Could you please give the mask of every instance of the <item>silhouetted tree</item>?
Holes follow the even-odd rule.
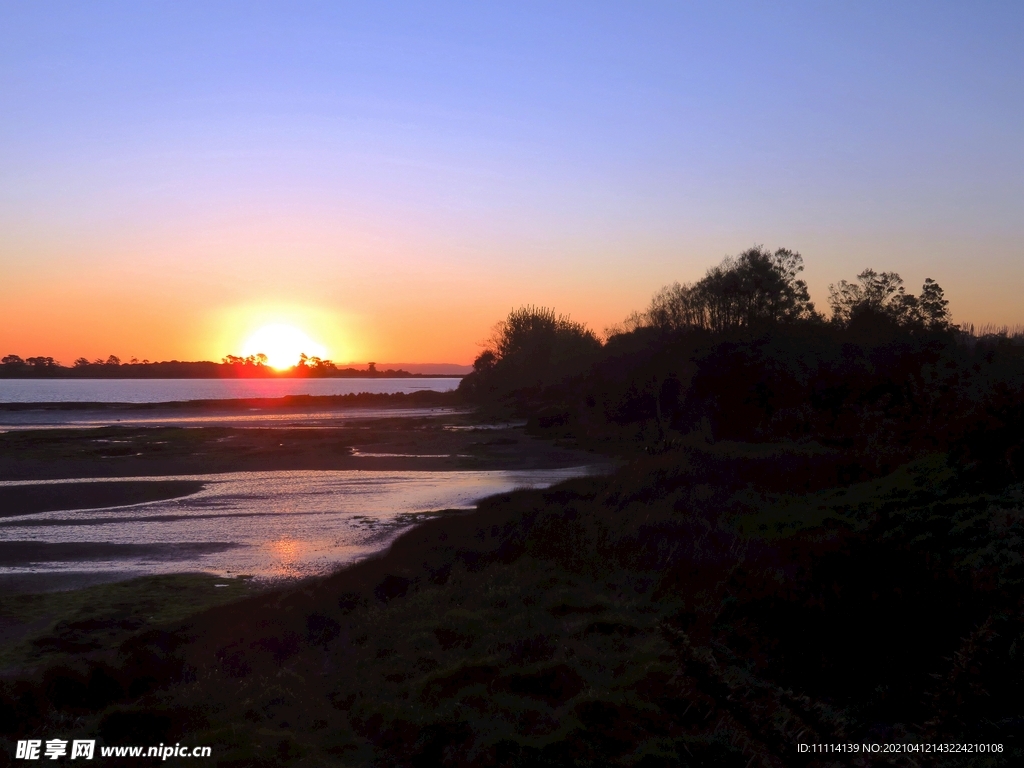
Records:
[[[261,367],[266,365],[267,360],[267,356],[261,352],[256,354],[244,357],[232,355],[228,355],[222,358],[222,363],[226,365],[237,366],[254,366]]]
[[[475,373],[485,374],[490,371],[494,367],[498,359],[494,351],[487,349],[474,360],[473,367]]]
[[[635,313],[627,318],[621,331],[627,332],[646,326],[672,331],[694,328],[717,331],[746,326],[814,319],[819,317],[810,299],[805,281],[796,277],[803,269],[803,260],[799,253],[783,248],[771,252],[761,246],[755,246],[734,257],[727,257],[721,264],[708,270],[704,278],[692,284],[675,284],[665,287],[654,296],[648,309],[643,313]]]
[[[927,327],[938,330],[945,330],[950,328],[950,315],[948,309],[949,302],[945,299],[942,288],[932,278],[926,278],[918,302],[919,309],[922,320]]]
[[[0,361],[3,365],[23,365],[25,362],[21,357],[17,355],[12,354],[4,357]]]
[[[297,373],[301,373],[305,375],[324,376],[337,369],[335,364],[330,360],[324,360],[316,356],[309,356],[304,353],[300,353],[300,357],[298,362],[295,367]]]
[[[930,278],[926,279],[920,297],[907,293],[904,287],[902,278],[895,272],[878,273],[871,269],[866,269],[857,276],[857,284],[842,280],[837,284],[829,286],[829,303],[832,310],[832,322],[842,326],[848,326],[868,324],[877,325],[882,322],[905,328],[924,328],[932,330],[944,330],[949,328],[948,303],[940,286]]]
[[[50,357],[37,356],[28,358],[24,361],[30,366],[37,369],[50,369],[59,367],[59,363],[54,358]]]
[[[467,377],[463,391],[509,393],[520,389],[541,387],[580,372],[587,368],[601,348],[601,343],[595,334],[584,325],[545,307],[524,306],[513,311],[497,325],[487,348],[474,362],[474,373]]]

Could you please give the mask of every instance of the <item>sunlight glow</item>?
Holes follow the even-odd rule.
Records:
[[[242,355],[247,356],[261,353],[266,355],[268,365],[278,369],[290,368],[298,362],[301,354],[323,358],[327,357],[326,347],[311,339],[306,333],[293,326],[279,323],[264,325],[249,337],[243,346]]]

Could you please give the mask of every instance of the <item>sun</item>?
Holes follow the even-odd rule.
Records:
[[[277,369],[287,369],[297,364],[301,354],[323,358],[327,356],[326,348],[309,337],[305,332],[291,325],[276,323],[263,326],[253,333],[244,344],[242,352],[243,357],[262,353],[267,356],[267,364]]]

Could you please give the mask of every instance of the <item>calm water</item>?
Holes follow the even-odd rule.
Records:
[[[23,430],[63,428],[93,428],[114,425],[129,427],[251,427],[274,428],[309,427],[341,427],[355,420],[387,418],[442,417],[468,413],[468,408],[363,408],[352,407],[332,410],[297,410],[293,412],[282,412],[253,408],[241,413],[233,410],[212,411],[205,409],[200,413],[169,409],[148,410],[141,412],[121,409],[113,410],[46,410],[0,411],[0,432]],[[487,429],[490,425],[473,425],[473,429]],[[512,424],[501,424],[494,428],[506,428]]]
[[[409,393],[422,390],[447,391],[457,388],[460,378],[368,378],[362,379],[223,379],[84,380],[66,379],[42,380],[34,379],[0,379],[0,402],[29,403],[74,402],[119,403],[155,403],[200,400],[260,398],[276,398],[291,395],[341,395],[357,393]]]
[[[128,506],[74,511],[55,511],[0,519],[0,542],[33,542],[66,545],[56,556],[43,547],[34,555],[0,560],[0,575],[71,572],[140,574],[198,571],[227,575],[250,574],[265,578],[290,578],[321,574],[384,549],[394,538],[430,512],[441,509],[471,508],[483,497],[515,489],[543,487],[593,471],[586,466],[551,470],[423,472],[325,471],[251,472],[138,480],[193,479],[208,483],[203,491],[182,498]],[[6,481],[0,485],[27,485],[36,483]],[[103,481],[68,480],[47,483]]]

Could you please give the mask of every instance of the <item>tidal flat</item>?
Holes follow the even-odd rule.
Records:
[[[6,411],[25,416],[20,422],[8,418],[0,438],[0,565],[0,664],[9,673],[24,665],[39,667],[83,653],[104,653],[145,629],[284,584],[280,579],[252,578],[266,559],[218,568],[244,544],[208,540],[210,518],[222,519],[228,528],[254,528],[273,545],[279,578],[305,580],[385,549],[395,536],[428,518],[465,514],[485,494],[559,481],[579,473],[579,467],[609,468],[608,458],[528,436],[519,422],[481,420],[463,409],[433,406],[410,408],[392,398],[351,398],[290,398],[258,401],[89,407],[46,404],[37,410],[20,404]],[[307,544],[294,529],[296,521],[325,533],[324,499],[352,497],[347,525],[360,531],[360,541],[322,552],[314,570],[295,567]],[[303,515],[295,499],[318,496],[319,506]],[[40,424],[55,417],[70,421],[62,428]]]
[[[244,426],[202,425],[145,426],[109,424],[87,428],[28,429],[0,432],[0,481],[22,481],[79,478],[148,477],[251,471],[296,470],[431,470],[545,469],[591,463],[599,459],[595,454],[527,436],[518,422],[478,423],[472,414],[443,410],[439,414],[423,413],[391,415],[375,411],[367,415],[348,412],[343,422],[329,426],[305,427],[265,420]]]
[[[232,576],[243,573],[262,579],[306,577],[327,572],[384,549],[396,535],[430,515],[469,509],[482,497],[518,488],[539,487],[609,467],[607,458],[528,437],[519,423],[482,421],[464,410],[448,407],[410,409],[394,397],[382,396],[368,407],[338,408],[336,398],[302,400],[321,407],[296,412],[292,400],[208,404],[162,409],[136,405],[103,409],[105,425],[54,429],[12,428],[0,436],[0,590],[19,592],[74,586],[82,576],[88,584],[106,573],[112,579],[141,574],[204,572]],[[132,422],[140,410],[169,414],[170,423],[143,425]],[[208,423],[243,410],[245,426]],[[315,412],[319,426],[294,426]]]

